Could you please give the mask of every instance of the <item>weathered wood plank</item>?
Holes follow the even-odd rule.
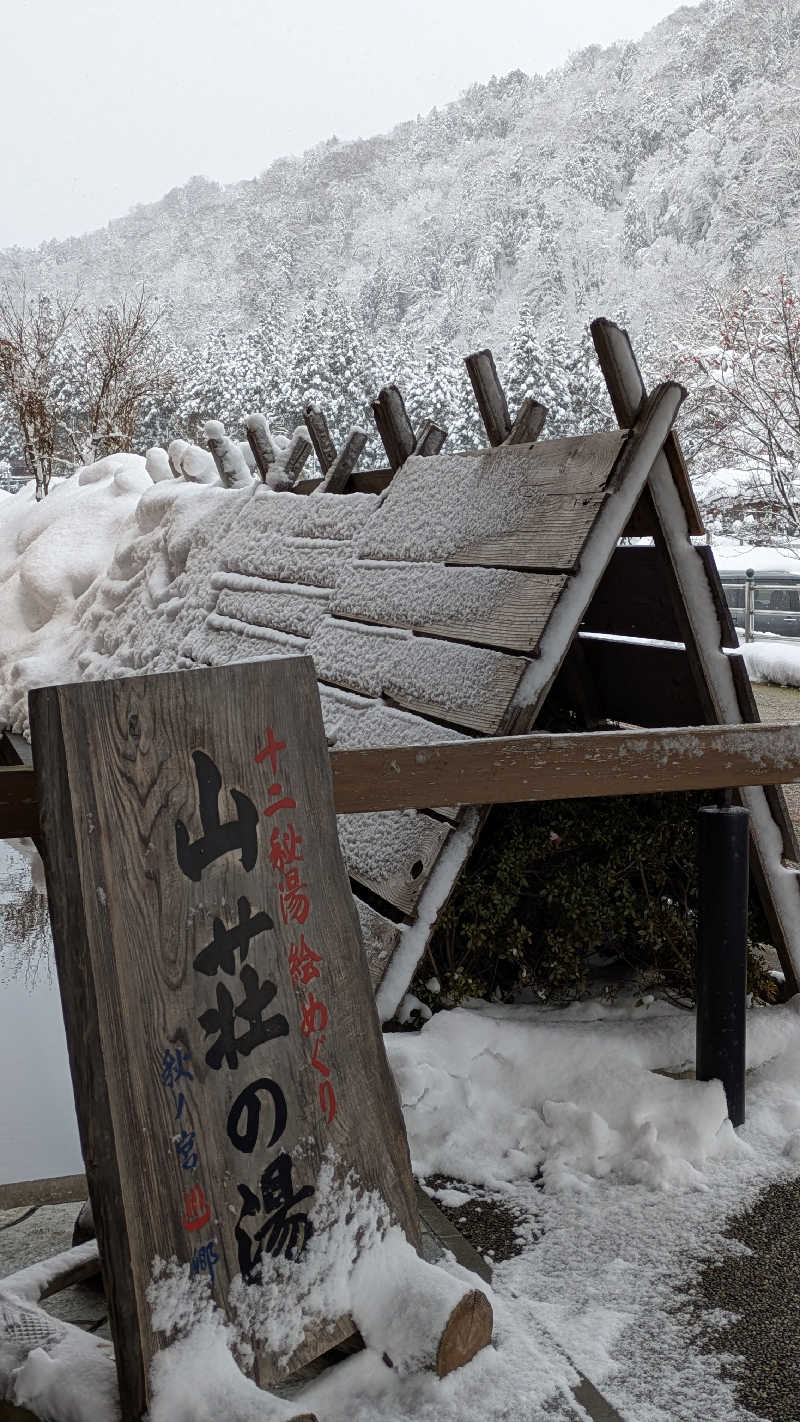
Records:
[[[261,416],[254,416],[248,418],[245,427],[246,436],[252,452],[262,482],[266,481],[276,458],[275,446],[269,436],[266,420]]]
[[[393,478],[394,471],[387,468],[371,470],[356,470],[351,474],[346,492],[355,493],[382,494]],[[315,477],[297,481],[292,487],[292,492],[296,494],[309,495],[319,488],[322,482],[322,477]]]
[[[372,406],[375,422],[391,468],[394,472],[401,467],[414,449],[415,437],[401,394],[397,386],[393,384],[382,388]]]
[[[734,627],[732,613],[725,596],[712,547],[702,546],[698,549],[722,630],[722,647],[734,648],[738,647],[738,637]],[[781,834],[784,857],[791,862],[800,863],[800,853],[797,836],[781,787],[767,786],[764,791],[773,818]],[[760,723],[761,719],[756,702],[750,677],[744,659],[738,656],[730,659],[730,666],[742,720],[746,723]]]
[[[650,547],[620,547],[614,553],[596,589],[581,625],[586,630],[672,641],[683,641],[682,630],[675,612],[672,594],[658,550]]]
[[[491,564],[495,558],[498,566],[573,570],[624,444],[624,436],[616,432],[593,436],[502,447],[475,455],[411,456],[394,479],[381,505],[356,540],[356,553],[361,558],[381,560]]]
[[[122,1372],[124,1418],[138,1418],[146,1401],[146,1367],[155,1347],[146,1292],[154,1257],[190,1262],[211,1233],[217,1256],[210,1290],[222,1309],[229,1307],[229,1281],[255,1266],[259,1179],[280,1160],[292,1173],[290,1190],[317,1190],[322,1162],[330,1150],[368,1189],[376,1189],[416,1243],[413,1189],[398,1100],[383,1050],[354,907],[336,837],[328,758],[312,664],[300,657],[295,661],[50,688],[30,695],[34,753],[42,790],[42,825],[58,969],[90,1192]],[[312,987],[325,1010],[313,1013],[335,1097],[318,1103],[308,1035],[301,1030],[311,991],[291,969],[301,930],[318,963]],[[290,1360],[257,1348],[256,1379],[263,1385],[291,1372],[353,1329],[348,1317],[310,1327]],[[272,1142],[255,1128],[255,1100],[246,1092],[264,1088],[265,1067],[277,1085]],[[194,1135],[192,1161],[185,1165],[175,1147],[176,1118]],[[176,1117],[177,1081],[167,1078],[179,1048],[189,1064]],[[305,1237],[302,1219],[290,1239],[298,1247]]]
[[[631,643],[600,640],[588,636],[581,639],[581,649],[605,719],[646,727],[690,726],[706,722],[704,703],[698,695],[686,650]]]
[[[500,446],[511,434],[512,424],[504,391],[497,372],[493,356],[490,350],[486,349],[465,357],[465,363],[488,439],[492,446]]]
[[[419,637],[409,632],[327,617],[318,623],[308,647],[321,680],[369,696],[385,696],[419,715],[429,716],[488,734],[497,730],[526,665],[526,660],[488,649]]]
[[[800,726],[761,725],[698,726],[647,731],[623,731],[491,738],[439,746],[332,752],[335,800],[339,814],[358,814],[378,803],[387,810],[400,805],[423,805],[432,796],[473,805],[654,793],[782,783],[800,779]]]
[[[0,766],[0,827],[5,838],[34,837],[39,831],[38,793],[35,774],[32,766]]]
[[[338,493],[343,491],[349,480],[368,440],[366,431],[354,427],[350,431],[342,448],[319,486],[318,493]]]
[[[411,814],[392,811],[386,813],[349,814],[338,820],[339,838],[346,868],[353,880],[404,913],[411,913],[417,903],[435,862],[452,831],[450,825],[425,814]]]
[[[291,480],[295,481],[313,451],[313,444],[302,432],[296,431],[293,437],[285,463],[285,470]]]
[[[13,765],[20,764],[32,766],[32,751],[29,743],[23,736],[6,730],[0,738],[0,764]]]
[[[439,564],[405,563],[384,565],[356,562],[344,567],[331,597],[330,612],[339,617],[398,628],[409,628],[421,634],[535,654],[542,632],[567,581],[565,574],[536,574],[489,568],[462,568]]]
[[[321,409],[313,403],[307,403],[304,410],[304,422],[318,461],[324,475],[336,459],[337,451],[328,427],[327,421]]]
[[[627,333],[607,318],[599,318],[592,322],[590,328],[599,363],[604,376],[617,420],[621,427],[630,428],[634,423],[647,397],[646,389]],[[701,536],[705,531],[676,434],[672,431],[665,442],[664,454],[675,482],[686,515],[689,535]]]

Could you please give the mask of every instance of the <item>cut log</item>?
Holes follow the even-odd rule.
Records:
[[[441,1378],[472,1360],[478,1351],[492,1342],[493,1312],[488,1298],[478,1289],[470,1288],[439,1267],[414,1256],[410,1250],[386,1261],[379,1250],[357,1260],[352,1277],[352,1316],[366,1343],[401,1373],[422,1370],[436,1371]]]

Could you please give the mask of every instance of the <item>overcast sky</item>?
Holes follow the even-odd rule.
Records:
[[[393,5],[377,0],[152,0],[1,0],[0,173],[3,177],[0,247],[76,235],[103,225],[138,202],[150,202],[196,173],[225,182],[257,175],[278,155],[300,152],[335,132],[340,138],[368,136],[457,97],[468,85],[517,68],[542,74],[585,45],[637,37],[678,6],[675,0],[561,0],[399,0]]]

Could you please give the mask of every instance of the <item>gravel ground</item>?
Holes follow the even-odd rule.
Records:
[[[776,1422],[796,1422],[800,1414],[800,1311],[797,1300],[798,1271],[797,1222],[800,1215],[800,1178],[769,1186],[750,1210],[732,1218],[725,1233],[744,1247],[728,1258],[702,1268],[696,1282],[696,1302],[704,1309],[721,1309],[734,1316],[732,1320],[706,1331],[705,1350],[737,1355],[743,1361],[731,1368],[739,1402],[757,1416]]]

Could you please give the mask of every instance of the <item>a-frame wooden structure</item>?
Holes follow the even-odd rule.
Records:
[[[560,707],[587,731],[613,723],[643,727],[732,724],[759,720],[710,548],[699,542],[702,525],[673,425],[684,392],[668,385],[647,396],[627,334],[601,319],[591,329],[620,429],[557,440],[539,439],[547,412],[530,397],[512,419],[489,351],[466,357],[489,445],[483,452],[442,453],[446,432],[429,419],[415,433],[396,386],[381,390],[373,409],[389,467],[362,472],[355,468],[365,439],[355,431],[337,453],[321,411],[308,406],[304,419],[324,477],[305,480],[285,469],[260,491],[219,490],[198,541],[205,546],[202,587],[183,607],[179,657],[130,669],[186,668],[305,653],[314,658],[328,740],[335,751],[419,745],[548,729]],[[466,863],[486,817],[482,809],[433,804],[428,809],[340,815],[338,824],[382,1017],[391,1018],[410,982],[435,922]],[[794,832],[779,787],[740,791],[751,813],[753,876],[791,989],[800,984],[800,902]],[[170,608],[139,605],[135,588],[126,603],[113,602],[98,627],[92,674],[104,676],[102,648],[131,640],[137,621],[164,619],[165,643],[170,636]],[[119,675],[120,652],[106,674]],[[209,548],[216,568],[208,585]]]

